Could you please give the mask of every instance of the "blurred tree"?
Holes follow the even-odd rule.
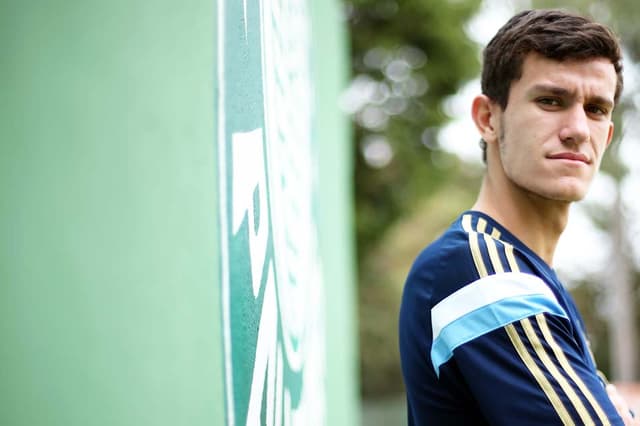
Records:
[[[433,1],[413,0],[352,0],[345,2],[346,15],[351,32],[351,49],[353,72],[352,83],[344,98],[344,106],[354,117],[356,160],[355,173],[357,216],[358,249],[361,255],[366,255],[369,248],[402,213],[407,211],[424,195],[432,192],[447,179],[446,167],[453,161],[437,149],[437,129],[450,118],[442,110],[442,99],[455,93],[461,83],[477,74],[479,68],[477,48],[469,39],[464,30],[464,24],[478,8],[481,0],[437,0]]]
[[[468,205],[466,195],[473,186],[474,176],[460,172],[461,165],[456,157],[438,148],[438,130],[450,119],[443,110],[443,100],[455,93],[465,81],[477,75],[479,68],[478,46],[471,41],[465,31],[465,24],[479,8],[482,0],[345,0],[344,8],[351,35],[352,81],[342,100],[342,106],[353,116],[354,126],[356,220],[359,281],[361,368],[362,388],[365,396],[388,394],[402,390],[397,343],[397,320],[399,300],[405,275],[418,250],[451,220],[451,215],[440,215],[442,203],[452,206]],[[425,207],[435,212],[424,218]],[[415,241],[407,243],[407,236],[413,233]],[[398,223],[402,216],[406,223]]]
[[[362,260],[360,298],[361,382],[365,397],[387,395],[402,392],[403,386],[397,342],[398,334],[398,312],[404,281],[414,259],[421,249],[441,233],[459,213],[472,205],[479,185],[478,176],[482,174],[480,167],[456,168],[451,171],[449,179],[434,192],[423,196],[412,211],[407,212],[390,227],[378,244],[372,247],[366,258]]]

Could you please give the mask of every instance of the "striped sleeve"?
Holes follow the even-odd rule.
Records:
[[[433,342],[431,352],[432,362],[437,375],[440,366],[450,358],[456,348],[465,343],[521,319],[545,312],[566,318],[566,314],[551,291],[541,279],[532,275],[520,273],[504,273],[484,277],[464,287],[437,304],[431,311]]]
[[[522,273],[511,245],[499,240],[498,230],[491,230],[484,219],[465,215],[462,224],[469,237],[469,246],[479,279],[450,295],[431,309],[433,341],[430,354],[434,370],[440,375],[453,364],[463,377],[490,424],[607,425],[622,424],[591,364],[586,358],[572,332],[568,315],[545,282],[537,276]]]

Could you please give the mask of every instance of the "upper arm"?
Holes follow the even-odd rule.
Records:
[[[441,300],[431,311],[433,341],[430,357],[434,370],[445,381],[450,378],[464,381],[490,424],[521,425],[588,424],[623,425],[622,421],[612,404],[574,327],[570,317],[545,282],[537,276],[519,272],[528,269],[527,263],[518,258],[513,246],[487,234],[486,224],[479,219],[475,229],[472,223],[467,223],[465,228],[469,233],[469,247],[480,279]]]
[[[527,274],[509,273],[486,277],[471,284],[443,301],[432,310],[434,342],[431,351],[431,360],[437,375],[451,367],[459,371],[486,418],[492,424],[513,424],[514,419],[518,419],[518,424],[596,424],[601,425],[622,424],[593,367],[575,335],[566,314],[546,285],[540,278]]]
[[[606,425],[623,424],[597,375],[574,340],[560,317],[541,312],[533,316],[521,319],[467,343],[456,350],[455,362],[491,424],[512,424],[509,419],[523,419],[517,424],[589,424]]]

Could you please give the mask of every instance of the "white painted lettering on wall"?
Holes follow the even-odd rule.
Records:
[[[241,132],[232,134],[233,170],[232,181],[233,207],[232,228],[234,235],[238,232],[245,216],[248,216],[250,258],[253,294],[257,297],[261,282],[263,265],[265,260],[268,238],[269,211],[267,205],[266,177],[264,161],[263,138],[262,128],[247,132]]]
[[[222,175],[220,187],[229,203],[230,223],[221,225],[229,230],[223,251],[227,273],[224,280],[225,344],[227,379],[227,424],[266,425],[323,425],[325,421],[325,391],[324,288],[318,244],[318,224],[314,213],[317,196],[317,182],[315,144],[312,139],[313,93],[310,64],[310,21],[306,0],[247,0],[240,5],[220,0],[220,11],[231,10],[221,17],[221,24],[243,22],[240,33],[233,32],[237,26],[229,25],[231,34],[244,42],[233,45],[242,51],[229,51],[223,36],[218,40],[222,58],[236,62],[225,66],[222,109],[220,117],[227,127],[220,153]],[[238,83],[241,72],[252,77]],[[244,93],[243,97],[234,96],[234,90]],[[256,116],[255,111],[262,111],[262,117]]]
[[[267,149],[271,205],[279,208],[278,214],[272,217],[278,294],[285,358],[292,371],[299,372],[304,382],[299,405],[292,410],[292,423],[299,424],[296,419],[307,424],[324,424],[324,418],[324,302],[323,284],[318,250],[317,229],[313,206],[317,178],[312,129],[314,99],[310,65],[310,32],[311,24],[305,0],[264,0],[262,4],[262,30],[263,72]]]

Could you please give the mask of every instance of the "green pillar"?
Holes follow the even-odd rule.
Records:
[[[288,418],[295,424],[358,424],[357,383],[348,129],[335,103],[346,78],[346,44],[336,1],[191,1],[179,4],[162,0],[10,2],[0,6],[0,44],[2,48],[0,124],[0,368],[0,425],[223,425],[257,418],[260,423],[280,424]]]
[[[225,399],[228,424],[261,424],[350,425],[358,423],[357,404],[355,309],[351,220],[351,152],[347,123],[338,106],[338,98],[346,80],[346,45],[337,2],[294,0],[272,1],[218,1],[218,112],[219,176],[220,188],[223,330],[225,353]]]
[[[0,389],[0,424],[13,426],[130,425],[215,425],[223,423],[218,286],[218,260],[213,90],[215,6],[211,1],[41,1],[29,2],[10,0],[0,6],[1,83],[0,142]]]

